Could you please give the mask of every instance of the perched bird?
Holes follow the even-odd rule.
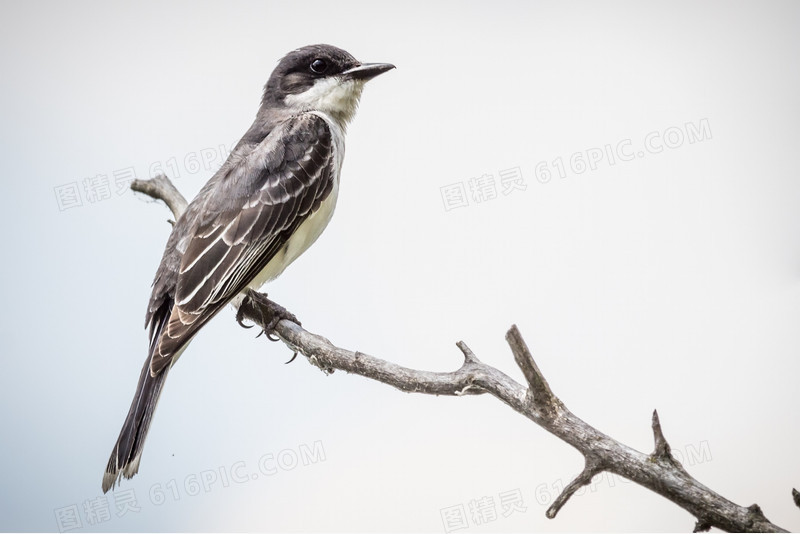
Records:
[[[146,436],[168,372],[200,329],[229,302],[240,303],[245,294],[277,276],[318,238],[333,214],[339,186],[346,126],[354,116],[365,82],[395,67],[386,63],[361,63],[344,50],[329,45],[311,45],[292,51],[280,61],[267,82],[256,118],[224,163],[176,221],[155,276],[145,324],[149,331],[149,349],[128,414],[110,457],[101,486],[105,493],[123,477],[130,478],[137,473]]]

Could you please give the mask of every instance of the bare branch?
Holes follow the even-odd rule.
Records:
[[[557,407],[558,400],[553,393],[543,375],[539,369],[531,353],[523,339],[516,325],[512,325],[506,336],[506,340],[510,346],[516,362],[520,368],[531,390],[533,402],[545,413],[553,413]]]
[[[294,322],[284,319],[278,322],[274,331],[291,350],[303,354],[309,362],[330,374],[337,369],[385,383],[405,392],[455,396],[488,393],[581,452],[585,459],[585,469],[564,490],[547,512],[547,517],[553,518],[578,488],[591,482],[592,477],[604,471],[613,472],[657,493],[685,509],[696,518],[695,531],[706,531],[712,526],[726,531],[749,532],[787,532],[768,521],[758,506],[742,507],[724,498],[692,478],[672,455],[661,428],[658,413],[654,412],[652,422],[655,444],[655,451],[649,455],[634,450],[604,434],[571,413],[550,388],[516,326],[512,326],[506,336],[517,364],[523,372],[528,386],[521,385],[499,370],[481,362],[463,341],[456,344],[465,358],[461,367],[452,372],[435,372],[410,369],[366,354],[337,347],[325,338],[307,331]],[[134,189],[167,202],[177,219],[187,207],[185,201],[164,175],[151,180],[133,183]],[[246,318],[266,329],[265,318],[268,314],[263,306],[267,295],[259,295],[258,299],[245,298],[237,313],[237,319]],[[792,490],[795,502],[800,501],[797,490]]]
[[[134,191],[143,193],[153,198],[164,201],[172,212],[176,221],[187,208],[188,204],[184,196],[180,193],[167,176],[162,173],[148,180],[134,180],[130,187]]]
[[[470,350],[465,350],[465,362],[458,370],[450,372],[433,372],[410,369],[360,352],[355,352],[337,347],[324,337],[314,334],[287,320],[281,320],[275,329],[276,333],[289,348],[306,356],[313,365],[326,369],[338,369],[388,384],[402,391],[438,395],[490,394],[580,451],[587,460],[587,468],[570,486],[571,491],[562,493],[556,506],[547,511],[554,515],[575,491],[595,474],[606,470],[622,476],[665,497],[685,509],[695,517],[700,525],[709,525],[728,531],[767,532],[786,532],[770,522],[757,510],[740,506],[719,495],[692,478],[676,460],[643,454],[630,448],[599,431],[570,412],[558,398],[553,397],[554,412],[545,412],[530,402],[527,388],[518,383],[500,371],[477,360],[471,361]],[[246,314],[247,318],[259,324],[261,314]]]
[[[476,356],[468,346],[462,341],[455,343],[464,355],[465,359],[465,363],[480,363]]]
[[[546,512],[546,516],[551,519],[555,518],[558,512],[573,494],[581,487],[589,484],[594,476],[604,471],[602,463],[596,456],[586,456],[585,460],[586,464],[584,470],[569,484],[563,490]]]
[[[652,429],[654,434],[655,448],[652,456],[656,458],[672,460],[671,449],[663,434],[658,415],[657,410],[654,410],[652,417]]]
[[[667,462],[674,466],[678,470],[685,472],[683,466],[674,457],[671,452],[671,447],[664,436],[657,410],[654,410],[652,418],[652,428],[654,435],[655,448],[651,455],[651,459]]]
[[[294,323],[283,319],[276,327],[276,333],[289,348],[306,356],[312,364],[323,369],[336,369],[370,378],[390,385],[402,391],[435,395],[461,396],[467,394],[479,394],[487,391],[513,407],[523,407],[525,394],[524,389],[501,371],[480,362],[474,356],[469,348],[462,342],[459,346],[465,354],[465,361],[459,369],[451,372],[435,372],[415,370],[382,360],[361,352],[355,352],[337,347],[324,337],[310,333]],[[249,313],[249,309],[243,307],[244,314],[247,319],[260,324],[260,316]]]

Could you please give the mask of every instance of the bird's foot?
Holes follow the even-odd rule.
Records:
[[[275,333],[275,329],[280,321],[284,319],[288,320],[298,325],[302,325],[296,316],[283,307],[267,298],[267,294],[257,292],[252,290],[248,290],[245,298],[242,302],[236,315],[236,319],[239,324],[246,328],[253,327],[243,324],[246,312],[250,312],[250,314],[257,314],[261,319],[262,331],[259,335],[265,334],[272,341],[280,341]]]

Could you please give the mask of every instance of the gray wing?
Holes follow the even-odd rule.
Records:
[[[294,118],[273,130],[256,149],[232,164],[225,175],[213,185],[213,190],[200,192],[197,206],[190,206],[195,223],[178,268],[174,296],[164,294],[161,300],[172,301],[170,316],[150,361],[150,372],[154,375],[170,364],[173,358],[204,324],[250,283],[284,245],[294,231],[320,204],[333,189],[333,144],[330,130],[323,119],[313,114],[305,114]],[[148,318],[154,314],[152,298]],[[173,246],[180,247],[180,240],[171,240]],[[170,261],[165,253],[164,262]]]

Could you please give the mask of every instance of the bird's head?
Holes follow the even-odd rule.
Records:
[[[265,87],[261,106],[299,112],[304,111],[319,111],[327,114],[344,126],[353,118],[365,83],[376,76],[395,67],[387,63],[361,63],[346,51],[330,45],[321,44],[302,47],[287,54],[274,70]]]

